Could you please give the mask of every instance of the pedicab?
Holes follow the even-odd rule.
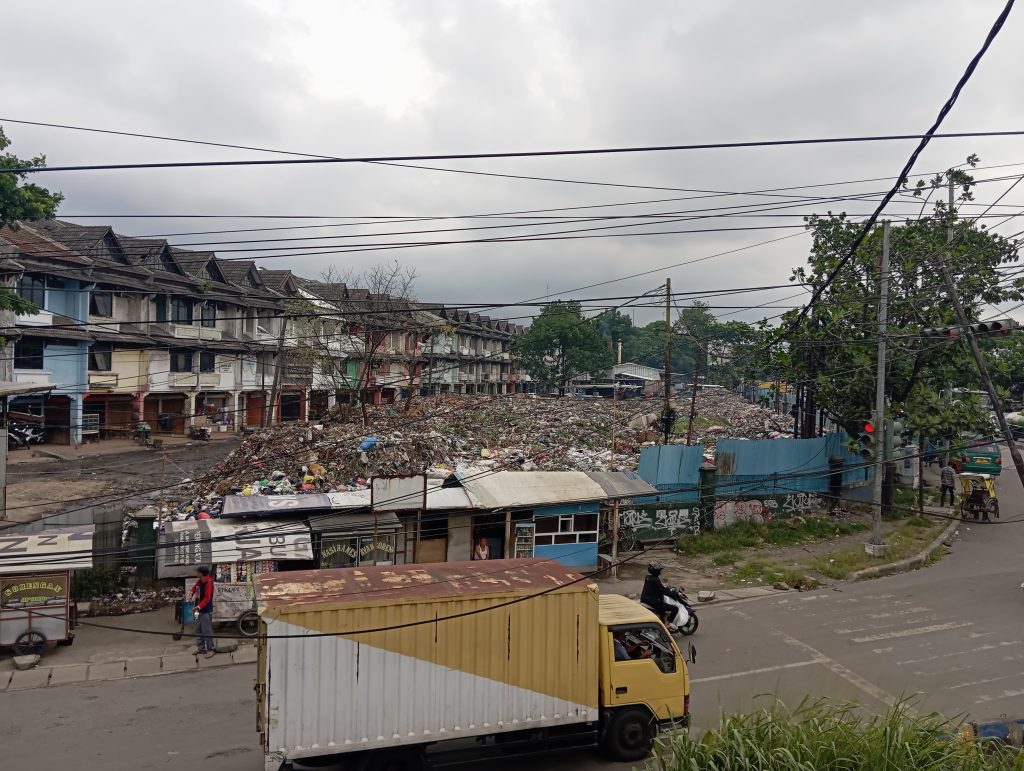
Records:
[[[965,519],[971,514],[975,520],[980,518],[988,522],[991,517],[999,518],[999,512],[998,497],[994,478],[991,474],[979,473],[969,473],[960,475],[962,490],[960,501],[961,518]]]

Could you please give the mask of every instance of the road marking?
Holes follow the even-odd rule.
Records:
[[[945,687],[943,690],[952,690],[994,682],[1011,678],[1016,678],[1020,677],[1020,672],[1014,672],[1014,673],[1006,675],[978,680]]]
[[[890,707],[897,703],[896,697],[865,679],[838,662],[809,645],[781,632],[776,633],[785,643],[805,651],[811,655],[835,674],[886,705]],[[912,716],[917,716],[918,712],[908,705],[904,705],[907,713]]]
[[[692,679],[691,684],[704,683],[722,680],[738,678],[807,666],[826,663],[824,659],[815,658],[814,659],[749,670],[738,672],[700,678]]]
[[[980,704],[1007,698],[1015,697],[1024,695],[1024,690],[1005,690],[1001,694],[993,695],[984,695],[974,700],[974,704]]]
[[[858,627],[837,628],[832,630],[834,634],[852,634],[874,630],[889,628],[903,624],[910,623],[918,623],[939,620],[942,616],[938,614],[933,615],[920,618],[909,621],[904,619],[897,620],[884,624],[874,624],[866,626]]]
[[[872,642],[884,640],[902,638],[920,635],[966,627],[973,626],[973,622],[952,622],[889,632],[857,638],[851,638],[853,642],[857,643]]]
[[[1014,641],[1006,641],[993,644],[989,644],[978,646],[962,651],[958,651],[930,656],[921,658],[907,660],[896,662],[900,666],[919,663],[946,658],[965,656],[978,652],[985,651],[1010,646],[1019,645],[1023,641],[1018,640]]]

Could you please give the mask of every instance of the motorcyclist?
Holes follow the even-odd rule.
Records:
[[[653,609],[656,614],[663,620],[668,619],[675,609],[664,601],[666,597],[678,600],[678,593],[665,585],[660,577],[663,567],[660,562],[653,562],[648,565],[648,574],[645,579],[640,598],[641,603]]]

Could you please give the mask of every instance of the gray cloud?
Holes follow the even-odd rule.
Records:
[[[921,131],[928,126],[1002,5],[998,2],[811,3],[804,1],[695,3],[570,0],[559,2],[246,2],[151,4],[69,1],[5,6],[5,27],[46,33],[9,36],[5,45],[4,112],[9,117],[61,122],[329,154],[452,152],[648,144]],[[53,175],[46,182],[65,191],[68,214],[197,214],[449,215],[668,198],[674,193],[514,180],[362,165],[347,166],[106,172]],[[331,263],[357,270],[396,258],[417,268],[419,297],[453,302],[517,300],[685,261],[786,235],[784,230],[502,244],[467,244],[262,261],[314,276]],[[473,161],[445,164],[450,168],[699,189],[744,190],[884,176],[898,172],[913,144],[898,143],[596,157]],[[783,282],[806,255],[807,237],[800,237],[589,291],[590,295],[641,292],[670,276],[682,290]],[[18,155],[46,152],[52,164],[252,157],[244,152],[7,125]],[[1013,98],[1024,76],[1016,61],[1024,23],[1014,15],[968,87],[945,129],[974,130],[1020,128],[1024,111]],[[1018,139],[936,141],[919,163],[920,171],[936,171],[978,151],[986,164],[1024,162]],[[123,233],[148,234],[289,224],[244,220],[110,219]],[[764,203],[747,197],[662,203],[623,211],[668,211],[716,205]],[[734,218],[668,225],[656,229],[781,223],[790,220]],[[818,205],[792,211],[869,211],[868,203]],[[744,302],[767,302],[793,292],[780,290]],[[978,198],[990,201],[1003,188],[988,184]],[[866,183],[838,189],[881,190],[882,183]]]

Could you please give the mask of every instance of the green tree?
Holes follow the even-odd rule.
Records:
[[[893,411],[901,415],[910,427],[936,439],[978,429],[979,410],[964,401],[954,404],[939,397],[950,385],[968,389],[980,388],[977,372],[965,341],[922,337],[922,330],[956,324],[955,315],[938,268],[937,256],[943,254],[969,318],[983,317],[986,305],[1024,299],[1024,280],[1003,275],[1002,266],[1018,261],[1017,243],[993,233],[975,221],[961,220],[940,201],[931,213],[890,229],[889,349],[886,394]],[[798,324],[783,345],[763,346],[763,342],[776,334],[764,325],[760,369],[791,383],[815,381],[818,404],[838,423],[850,429],[872,414],[875,396],[878,290],[878,265],[882,243],[881,225],[868,235],[851,261],[824,292],[811,313],[797,324],[797,310],[782,316],[782,328]],[[807,266],[794,270],[792,279],[818,289],[847,253],[862,224],[832,214],[807,218],[813,241]],[[940,197],[951,179],[958,191],[958,203],[972,199],[973,177],[958,168],[941,175],[916,192]],[[953,226],[953,243],[947,247],[948,227]]]
[[[0,227],[16,228],[19,220],[35,220],[53,217],[64,196],[58,192],[54,193],[33,183],[25,183],[26,173],[2,173],[0,177]],[[26,161],[6,151],[11,143],[0,126],[0,167],[5,169],[31,167],[41,167],[45,165],[45,156],[40,155]]]
[[[558,388],[563,395],[569,381],[580,374],[595,372],[610,365],[613,359],[606,340],[598,333],[596,320],[583,318],[579,302],[555,302],[545,306],[528,331],[516,340],[515,346],[523,366],[543,389]]]

